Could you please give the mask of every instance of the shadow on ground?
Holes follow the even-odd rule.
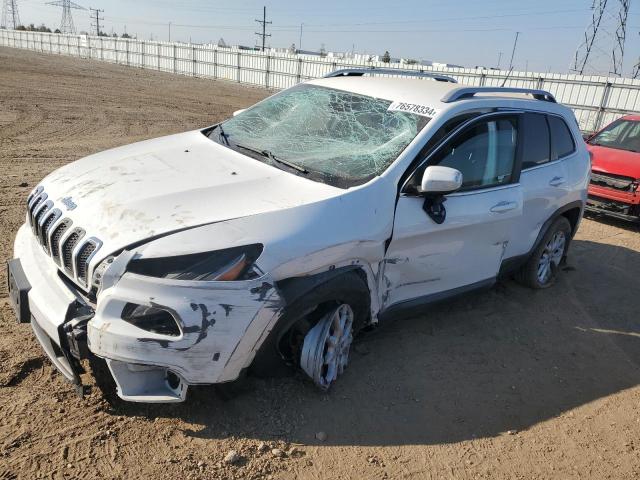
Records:
[[[178,416],[195,426],[185,433],[200,438],[243,436],[266,440],[281,439],[289,442],[314,443],[315,432],[327,432],[329,444],[350,445],[438,444],[495,436],[510,430],[522,430],[576,407],[640,383],[640,330],[636,299],[640,297],[640,282],[636,282],[640,264],[640,254],[625,248],[579,240],[574,242],[570,262],[554,287],[544,291],[532,291],[507,280],[493,289],[430,308],[423,317],[391,323],[360,339],[346,375],[325,395],[301,378],[249,382],[247,390],[231,400],[222,401],[212,388],[193,389],[187,404],[175,406],[126,406],[124,411],[149,416]]]

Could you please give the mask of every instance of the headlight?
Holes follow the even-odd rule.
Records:
[[[161,278],[195,281],[229,281],[250,279],[259,276],[261,272],[253,264],[264,248],[261,244],[250,245],[209,252],[171,257],[144,259],[135,259],[130,262],[127,268],[129,272]]]

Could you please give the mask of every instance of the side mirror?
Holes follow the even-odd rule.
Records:
[[[245,111],[247,109],[239,109],[241,110],[237,110],[233,112],[233,117],[234,117],[241,113]]]
[[[441,166],[429,166],[424,170],[421,186],[421,192],[427,194],[439,194],[441,195],[454,192],[462,186],[463,176],[459,170],[453,168]]]

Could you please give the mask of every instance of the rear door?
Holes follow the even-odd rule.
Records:
[[[523,194],[523,213],[516,227],[517,234],[509,245],[505,254],[505,259],[528,253],[533,246],[543,224],[562,206],[567,203],[566,199],[570,186],[569,173],[566,166],[566,161],[576,154],[575,144],[568,128],[561,118],[540,113],[527,112],[522,115],[522,129],[521,133],[522,143],[522,171],[520,177]]]
[[[381,278],[382,303],[384,307],[415,299],[427,300],[449,292],[455,292],[493,282],[500,266],[505,249],[511,238],[511,233],[522,214],[522,192],[519,184],[518,137],[519,114],[493,114],[481,115],[469,123],[430,156],[410,177],[398,201],[392,239],[388,248]],[[440,165],[459,169],[463,175],[463,185],[460,191],[447,195],[444,205],[447,213],[444,223],[438,225],[423,210],[424,197],[419,195],[414,188],[428,165]]]

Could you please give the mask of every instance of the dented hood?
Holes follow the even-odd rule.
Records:
[[[296,176],[229,149],[210,140],[199,131],[195,131],[146,141],[110,150],[89,156],[65,166],[49,175],[41,184],[56,207],[77,226],[104,242],[99,255],[104,256],[129,245],[168,233],[206,224],[300,206],[342,194],[343,190]]]
[[[592,166],[594,170],[606,173],[621,175],[638,179],[640,176],[640,153],[588,144],[588,148],[593,154]]]

